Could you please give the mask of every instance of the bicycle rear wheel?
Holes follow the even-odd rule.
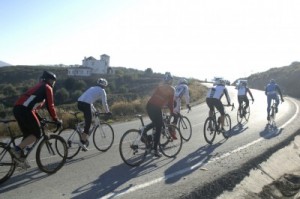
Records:
[[[206,141],[208,144],[212,144],[214,140],[215,139],[217,126],[215,121],[212,117],[208,117],[205,122],[204,125],[204,137]]]
[[[141,138],[141,134],[139,130],[135,129],[131,129],[131,130],[126,131],[121,138],[119,146],[119,149],[120,155],[122,159],[127,165],[132,166],[139,166],[145,159],[147,152],[146,141],[142,142]]]
[[[76,156],[79,152],[81,147],[80,146],[81,135],[80,134],[76,129],[70,128],[65,128],[67,129],[63,129],[57,134],[60,136],[64,139],[67,145],[68,152],[68,156],[67,159],[71,159]],[[59,155],[64,156],[64,154],[60,154],[60,151],[58,151]]]
[[[40,144],[39,144],[37,149],[36,156],[37,164],[40,170],[46,173],[52,174],[53,173],[57,172],[64,164],[66,162],[68,149],[67,150],[67,145],[64,139],[61,137],[57,135],[51,135],[48,137],[44,137]]]
[[[178,125],[178,127],[181,133],[182,137],[183,140],[188,141],[189,141],[192,135],[192,128],[191,124],[189,120],[186,116],[182,116],[179,120]]]
[[[14,172],[16,165],[16,164],[13,159],[13,157],[10,151],[9,151],[4,143],[0,143],[0,184],[4,182],[9,179]]]
[[[226,138],[230,137],[231,127],[231,119],[229,115],[227,114],[225,114],[224,122],[224,126],[223,127],[225,131],[223,132],[222,133],[224,137],[225,138]]]
[[[96,127],[96,128],[93,135],[93,142],[95,146],[99,151],[103,151],[104,152],[108,150],[112,145],[114,140],[114,131],[110,124],[109,124],[105,122],[101,122],[100,125],[101,126]]]
[[[180,151],[182,147],[182,136],[180,131],[178,127],[174,125],[170,124],[166,124],[165,128],[162,129],[160,140],[159,147],[163,155],[170,158],[175,157]],[[171,129],[174,131],[177,138],[177,139],[172,138],[172,137],[169,130]]]

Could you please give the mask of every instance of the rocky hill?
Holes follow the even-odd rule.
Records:
[[[242,78],[248,80],[249,87],[257,89],[264,90],[270,79],[274,79],[276,82],[280,87],[284,95],[288,95],[296,98],[300,98],[300,88],[299,90],[300,84],[299,78],[300,76],[300,62],[293,62],[291,65],[282,67],[272,68],[270,70],[263,72],[254,74],[246,78]]]

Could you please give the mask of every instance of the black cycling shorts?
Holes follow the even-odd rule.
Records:
[[[29,135],[33,135],[37,138],[40,138],[41,134],[40,126],[39,121],[36,115],[29,109],[28,108],[21,105],[14,106],[13,113],[23,134],[23,138],[25,138],[29,136]]]
[[[206,102],[211,111],[214,111],[214,107],[219,111],[221,115],[225,115],[224,107],[221,101],[221,100],[214,98],[206,98]]]

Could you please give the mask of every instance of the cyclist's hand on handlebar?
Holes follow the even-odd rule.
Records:
[[[191,106],[188,104],[186,105],[189,111],[191,110]]]
[[[63,121],[60,119],[56,119],[55,121],[58,128],[61,128],[63,124]]]
[[[108,112],[107,111],[106,116],[111,117],[112,116],[112,112]]]

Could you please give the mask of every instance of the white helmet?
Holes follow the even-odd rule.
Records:
[[[187,86],[188,82],[186,79],[183,78],[179,80],[179,84],[186,84]]]
[[[99,78],[97,81],[97,84],[102,87],[106,87],[108,84],[107,80],[103,78]]]
[[[173,78],[170,72],[166,72],[164,78],[164,83],[168,84],[172,84],[173,82]]]

